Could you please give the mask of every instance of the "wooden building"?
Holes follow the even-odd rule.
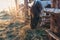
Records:
[[[51,0],[52,4],[51,5],[52,8],[60,8],[60,0]]]
[[[51,0],[52,2],[51,7],[53,8],[51,9],[52,8],[45,10],[45,12],[51,14],[50,19],[50,29],[45,31],[49,34],[49,40],[60,40],[60,8],[59,10],[60,6],[60,0]]]

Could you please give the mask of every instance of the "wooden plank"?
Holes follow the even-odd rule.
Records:
[[[51,0],[52,4],[51,5],[52,8],[60,8],[60,0]]]
[[[60,40],[60,38],[58,37],[48,29],[49,30],[45,30],[51,37],[57,40]]]
[[[41,16],[41,18],[50,18],[51,16],[52,15],[48,15],[44,16]]]
[[[60,13],[60,9],[54,8],[44,8],[43,10],[44,12],[55,13]]]
[[[51,0],[52,4],[51,5],[52,8],[56,8],[57,7],[57,3],[56,0]]]

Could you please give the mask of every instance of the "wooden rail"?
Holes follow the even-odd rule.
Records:
[[[49,30],[45,30],[51,37],[57,40],[60,40],[60,38],[53,33],[48,29]]]
[[[43,11],[49,14],[50,13],[50,14],[53,14],[56,13],[57,14],[60,13],[60,9],[57,9],[57,8],[44,8]],[[49,13],[48,12],[49,12]]]

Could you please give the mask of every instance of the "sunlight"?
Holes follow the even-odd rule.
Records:
[[[15,7],[15,1],[13,0],[0,0],[0,10],[3,9],[7,9],[9,7]]]
[[[24,0],[19,0],[19,4],[24,4]]]
[[[0,0],[0,11],[4,9],[6,10],[7,9],[8,11],[8,8],[12,8],[16,6],[15,1],[16,0]],[[24,4],[24,0],[19,0],[19,4]]]

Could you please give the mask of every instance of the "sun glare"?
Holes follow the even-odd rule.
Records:
[[[0,0],[0,9],[7,9],[9,7],[15,7],[15,1],[13,0]]]
[[[16,6],[15,1],[16,0],[0,0],[0,11],[4,9],[12,8]],[[19,0],[19,4],[24,4],[24,0]]]
[[[19,4],[24,4],[24,0],[19,0]]]

